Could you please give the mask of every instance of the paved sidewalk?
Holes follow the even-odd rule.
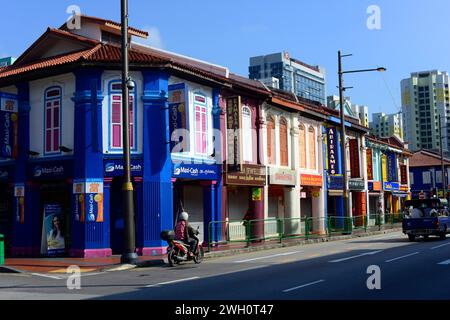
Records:
[[[114,255],[114,256],[103,258],[92,258],[88,259],[80,258],[6,258],[5,261],[4,272],[11,271],[33,273],[66,273],[67,268],[70,266],[78,266],[81,272],[94,272],[105,271],[113,269],[118,269],[116,270],[127,268],[120,264],[120,255]],[[139,257],[140,263],[144,265],[161,264],[163,263],[164,256],[147,256],[145,257]],[[2,272],[1,267],[0,265],[0,272]]]

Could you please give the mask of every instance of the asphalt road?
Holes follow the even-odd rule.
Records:
[[[199,265],[188,263],[172,268],[165,266],[114,272],[83,274],[80,281],[81,290],[69,290],[66,286],[68,275],[54,274],[0,274],[0,299],[65,299],[101,299],[192,300],[364,300],[419,299],[450,300],[450,239],[443,241],[433,238],[410,243],[403,234],[398,232],[369,237],[263,251],[207,260]],[[380,272],[379,283],[380,289],[369,290],[367,284],[368,279],[372,274],[367,273],[368,266],[378,266]]]

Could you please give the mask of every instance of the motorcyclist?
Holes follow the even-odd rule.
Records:
[[[175,239],[186,243],[190,246],[190,250],[192,254],[196,255],[197,245],[197,241],[195,235],[195,231],[190,225],[188,221],[190,215],[186,212],[182,212],[179,216],[178,221],[176,225],[175,232]]]

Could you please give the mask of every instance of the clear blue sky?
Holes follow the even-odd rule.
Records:
[[[247,76],[248,60],[250,56],[287,50],[292,56],[311,64],[319,64],[326,68],[328,81],[327,94],[337,94],[337,50],[341,49],[346,53],[352,53],[354,57],[346,58],[344,65],[345,69],[385,66],[388,70],[386,74],[371,73],[346,76],[346,85],[355,87],[349,93],[354,103],[368,105],[371,112],[396,112],[400,106],[400,80],[408,76],[410,72],[434,69],[450,71],[450,44],[448,40],[450,28],[450,0],[425,1],[421,0],[346,0],[340,1],[318,0],[313,1],[295,0],[276,1],[258,0],[232,0],[224,1],[202,0],[174,0],[168,1],[130,0],[130,25],[150,30],[154,43],[168,50],[229,67],[232,72]],[[66,10],[69,5],[77,4],[83,13],[120,21],[120,0],[48,0],[34,1],[16,0],[2,2],[0,56],[10,55],[19,56],[48,26],[59,27],[68,17]],[[381,30],[369,30],[366,26],[368,5],[377,4],[381,10]]]

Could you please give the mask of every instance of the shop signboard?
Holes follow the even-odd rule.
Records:
[[[181,163],[179,164],[173,164],[173,177],[176,178],[192,179],[203,180],[218,180],[221,173],[219,169],[220,167],[216,165],[200,164],[185,164]]]
[[[383,185],[383,190],[388,191],[399,191],[399,183],[393,182],[384,182]]]
[[[338,155],[338,142],[337,137],[338,139],[337,129],[332,127],[326,129],[327,139],[327,143],[328,157],[327,161],[328,165],[328,169],[327,170],[329,175],[334,175],[338,174],[339,170]]]
[[[49,256],[53,256],[60,255],[65,253],[65,237],[64,218],[62,208],[60,204],[54,203],[44,204],[42,236],[41,253]]]
[[[5,94],[0,92],[0,158],[8,158],[6,159],[16,158],[17,154],[18,142],[18,102],[17,98],[13,95]]]
[[[266,186],[266,166],[244,164],[246,165],[242,165],[242,171],[238,172],[228,172],[226,175],[226,183],[232,185],[257,186]]]
[[[71,175],[72,173],[73,164],[72,160],[65,160],[61,161],[39,162],[34,163],[28,167],[29,172],[29,176],[36,180],[53,180],[58,179],[65,178]]]
[[[124,175],[124,163],[123,159],[105,159],[104,162],[104,175],[107,177],[115,177]],[[131,171],[131,175],[134,176],[141,177],[143,174],[143,163],[142,159],[131,159],[131,163],[130,167]]]
[[[322,187],[323,183],[323,177],[320,175],[302,174],[301,175],[300,179],[301,181],[301,186],[309,186]]]
[[[273,185],[278,185],[295,186],[296,182],[296,172],[297,171],[288,169],[276,168],[271,167],[270,169],[269,167],[269,183]]]
[[[381,182],[379,181],[372,181],[368,182],[368,187],[369,191],[381,191],[382,189]]]
[[[188,132],[189,124],[189,117],[188,113],[189,107],[189,99],[188,95],[189,91],[187,85],[184,83],[169,85],[168,89],[169,101],[168,99],[169,109],[169,124],[171,140],[171,151],[176,148],[177,152],[190,152],[190,141]]]
[[[365,185],[363,180],[351,179],[349,179],[349,190],[356,191],[363,191],[365,189]]]
[[[331,190],[343,190],[344,186],[343,181],[343,176],[341,175],[331,175],[329,176],[328,177],[328,189]]]

